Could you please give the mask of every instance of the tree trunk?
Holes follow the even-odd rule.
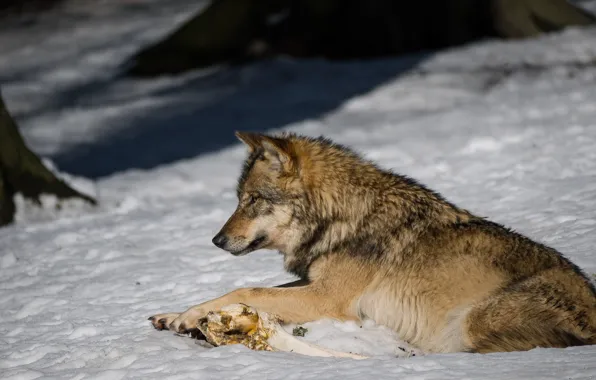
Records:
[[[19,132],[16,124],[6,108],[0,92],[0,226],[11,223],[14,218],[15,207],[13,197],[17,192],[28,198],[38,201],[41,194],[52,194],[61,199],[70,198],[80,198],[94,205],[96,201],[91,197],[74,190],[45,167],[39,157],[29,150]]]
[[[128,69],[128,73],[138,76],[150,76],[165,73],[178,73],[198,67],[203,67],[239,58],[243,55],[244,49],[255,36],[260,24],[262,9],[269,6],[269,0],[215,0],[203,10],[191,18],[165,39],[142,50],[133,57],[132,66]]]
[[[585,26],[595,23],[595,17],[591,14],[565,0],[493,0],[493,8],[492,8],[494,24],[495,28],[501,37],[508,38],[523,38],[536,36],[542,33],[551,32],[559,30],[569,26]]]
[[[8,224],[12,222],[14,218],[15,208],[14,199],[13,201],[14,192],[8,183],[4,178],[4,174],[1,165],[0,168],[0,226]]]
[[[276,54],[282,54],[297,57],[319,56],[335,59],[357,59],[401,54],[453,46],[486,37],[521,38],[561,29],[568,26],[588,25],[594,22],[595,17],[565,0],[439,0],[432,2],[380,0],[214,0],[211,4],[192,17],[178,29],[161,41],[138,52],[126,73],[137,76],[152,76],[177,73],[221,63],[240,62]],[[280,21],[272,24],[271,17],[283,10],[288,15]]]

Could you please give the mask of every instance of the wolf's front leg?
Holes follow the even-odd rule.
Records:
[[[166,328],[179,333],[188,333],[196,330],[198,321],[210,311],[217,311],[229,304],[243,303],[255,308],[277,316],[285,323],[302,323],[327,317],[342,320],[357,320],[357,315],[350,311],[349,302],[343,302],[334,297],[329,297],[321,288],[310,285],[297,287],[281,288],[251,288],[239,289],[218,298],[193,307],[181,314],[172,313],[168,314],[159,314],[150,318],[154,326],[158,329]]]

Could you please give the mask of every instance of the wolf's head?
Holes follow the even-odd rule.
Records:
[[[236,210],[212,241],[218,247],[238,256],[246,254],[261,248],[274,249],[284,252],[291,251],[299,240],[302,230],[299,225],[298,219],[304,194],[303,186],[298,175],[298,163],[294,145],[289,139],[244,132],[236,132],[236,136],[249,148],[249,156],[245,163],[244,168],[237,187],[238,205]]]

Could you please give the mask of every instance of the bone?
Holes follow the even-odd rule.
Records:
[[[332,350],[299,339],[290,334],[281,325],[278,317],[264,312],[259,312],[254,308],[244,304],[234,304],[227,306],[216,312],[209,312],[207,316],[199,320],[198,328],[205,336],[207,341],[214,346],[220,346],[232,344],[242,344],[254,350],[291,352],[309,356],[326,357],[336,357],[358,359],[366,359],[366,356]]]

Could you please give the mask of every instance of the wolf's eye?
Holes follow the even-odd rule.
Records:
[[[248,205],[251,205],[255,203],[257,199],[257,197],[253,195],[251,195],[249,196],[247,201]]]

